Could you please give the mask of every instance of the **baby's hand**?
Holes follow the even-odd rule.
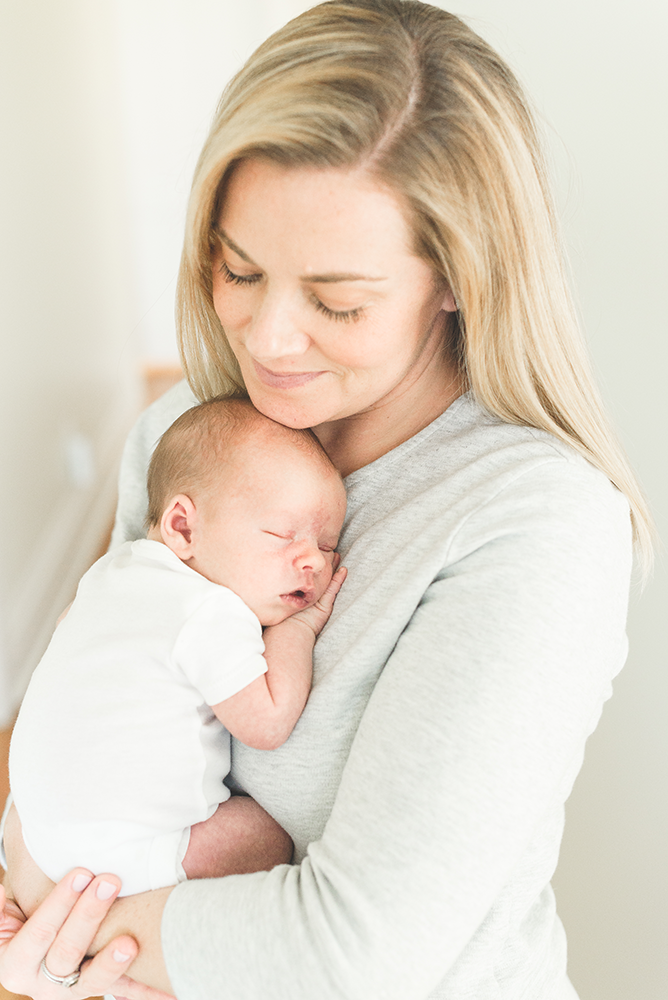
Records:
[[[330,617],[336,597],[347,575],[347,568],[339,567],[334,574],[325,592],[315,604],[292,616],[285,622],[295,622],[306,626],[311,629],[316,637],[317,637]]]
[[[5,891],[0,885],[0,943],[10,941],[22,927],[26,919],[25,915],[14,901],[6,895]]]

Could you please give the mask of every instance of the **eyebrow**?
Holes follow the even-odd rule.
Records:
[[[384,277],[371,276],[350,272],[335,272],[327,274],[310,274],[300,277],[299,281],[310,283],[326,284],[350,281],[386,281]],[[215,231],[223,243],[244,261],[254,267],[258,266],[222,229],[216,226]]]

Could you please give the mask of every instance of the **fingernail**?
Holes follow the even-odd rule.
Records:
[[[99,883],[96,892],[97,899],[106,900],[110,898],[116,890],[117,886],[104,880]]]
[[[81,892],[89,885],[92,880],[92,876],[88,876],[83,874],[78,874],[73,880],[72,887],[75,892]]]
[[[113,960],[119,963],[123,963],[127,961],[131,956],[123,953],[117,950],[113,951]]]

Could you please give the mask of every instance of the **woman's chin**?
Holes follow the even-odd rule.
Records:
[[[273,394],[254,387],[249,387],[249,395],[252,403],[259,412],[271,419],[285,426],[297,429],[309,428],[330,419],[323,415],[325,407],[294,400],[281,398]]]

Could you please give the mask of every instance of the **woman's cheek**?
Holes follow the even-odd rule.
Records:
[[[232,329],[237,327],[244,313],[248,313],[249,310],[239,300],[235,301],[235,296],[230,294],[228,290],[223,288],[217,288],[214,282],[213,297],[213,302],[214,308],[219,319],[224,327]]]

